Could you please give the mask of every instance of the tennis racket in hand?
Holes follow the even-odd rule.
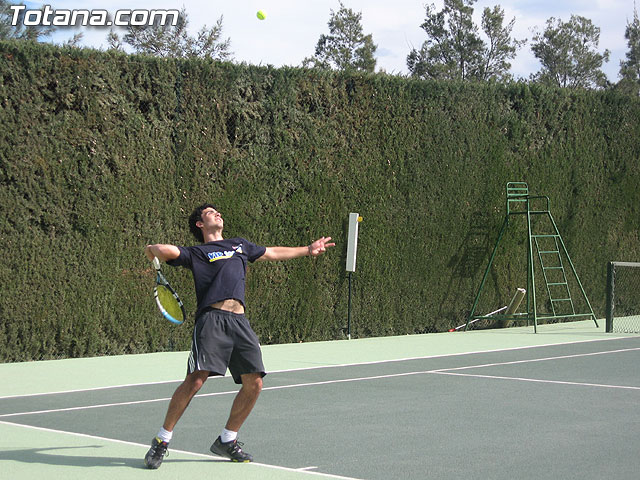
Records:
[[[164,276],[161,270],[160,263],[157,257],[154,257],[153,264],[156,270],[156,285],[154,289],[154,296],[157,304],[163,316],[168,320],[178,325],[184,323],[185,313],[183,304],[176,292],[170,285]]]

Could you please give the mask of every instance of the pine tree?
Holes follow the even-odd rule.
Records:
[[[329,35],[322,34],[317,43],[314,57],[306,58],[303,62],[303,66],[327,69],[350,70],[373,72],[377,63],[374,57],[377,47],[373,42],[372,34],[365,35],[361,24],[362,18],[362,12],[357,13],[340,3],[340,8],[337,12],[331,11],[331,16],[328,23],[329,29]]]
[[[620,61],[620,71],[619,73],[620,81],[617,86],[621,90],[636,96],[640,95],[640,21],[637,10],[634,4],[634,16],[632,22],[627,22],[627,26],[625,32],[625,36],[629,49],[626,54],[626,60]]]
[[[609,60],[609,49],[599,54],[598,49],[600,33],[600,28],[595,26],[588,18],[572,15],[569,21],[565,23],[558,19],[553,18],[548,19],[545,30],[536,34],[531,48],[535,56],[542,64],[540,71],[532,76],[531,80],[554,86],[570,88],[585,88],[606,87],[608,83],[605,73],[601,69],[603,63]]]
[[[123,42],[131,46],[136,53],[146,54],[163,57],[188,58],[192,57],[207,58],[218,60],[230,60],[232,56],[230,49],[231,39],[221,40],[223,25],[223,16],[218,19],[215,26],[208,28],[205,24],[195,37],[191,37],[188,33],[188,16],[184,7],[180,12],[176,26],[169,25],[131,26],[127,27],[127,32],[122,39],[113,31],[108,34],[108,42],[111,49],[124,50]]]
[[[510,38],[515,19],[504,26],[504,12],[499,6],[484,9],[482,19],[482,29],[488,39],[488,44],[481,38],[478,27],[473,20],[473,4],[478,0],[445,0],[443,9],[437,12],[434,4],[425,6],[426,18],[421,27],[428,35],[420,50],[412,49],[407,58],[407,66],[413,76],[423,78],[459,80],[505,80],[510,78],[509,71],[511,67],[510,60],[514,58],[518,50],[526,41]]]

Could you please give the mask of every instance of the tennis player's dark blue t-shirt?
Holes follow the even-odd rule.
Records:
[[[207,307],[214,303],[228,299],[236,299],[245,304],[245,281],[247,262],[254,262],[266,252],[265,246],[259,246],[242,238],[231,238],[188,247],[179,246],[180,254],[178,258],[166,262],[172,266],[182,266],[192,270],[195,286],[197,302],[197,317]]]

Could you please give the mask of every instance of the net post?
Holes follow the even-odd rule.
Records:
[[[606,296],[606,325],[605,332],[610,334],[613,330],[613,321],[614,299],[615,268],[614,262],[608,262],[607,269]]]

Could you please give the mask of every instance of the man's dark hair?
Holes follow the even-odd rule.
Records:
[[[213,208],[214,210],[218,210],[215,206],[209,203],[206,203],[202,205],[195,208],[189,218],[189,224],[190,230],[193,235],[199,242],[203,243],[204,239],[202,231],[196,224],[199,221],[203,221],[201,216],[203,211],[208,208]]]

